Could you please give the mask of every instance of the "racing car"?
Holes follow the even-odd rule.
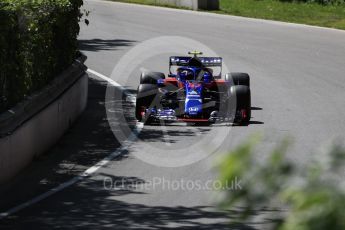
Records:
[[[250,78],[247,73],[226,73],[222,79],[222,57],[202,57],[202,52],[196,51],[187,53],[191,56],[172,56],[169,60],[169,73],[166,77],[164,73],[146,71],[142,72],[140,78],[140,83],[137,90],[137,94],[135,112],[136,119],[140,122],[144,122],[145,124],[173,122],[179,121],[197,124],[212,124],[217,122],[228,121],[233,123],[244,124],[249,122],[251,117],[251,103]]]

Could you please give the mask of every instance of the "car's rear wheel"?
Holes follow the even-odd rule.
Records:
[[[153,84],[140,84],[137,90],[136,104],[135,111],[136,118],[138,121],[142,121],[145,117],[143,116],[145,112],[146,109],[151,107],[152,108],[158,101],[157,95],[158,91],[158,89],[157,85]]]

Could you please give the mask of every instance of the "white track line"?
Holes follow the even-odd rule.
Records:
[[[126,89],[121,85],[112,79],[108,77],[106,77],[106,76],[95,71],[90,69],[88,69],[87,72],[97,76],[98,77],[106,81],[107,81],[114,86],[120,89],[121,91],[126,92]]]
[[[107,164],[113,159],[122,154],[137,138],[137,134],[142,129],[143,125],[140,123],[136,125],[136,129],[122,145],[122,146],[112,153],[103,159],[93,166],[89,168],[79,175],[63,183],[56,187],[51,189],[46,192],[31,199],[4,212],[0,213],[0,220],[5,218],[21,210],[39,202],[56,193],[63,190],[81,180],[91,175],[101,168]],[[93,74],[102,79],[107,81],[112,85],[120,89],[125,94],[128,96],[132,96],[126,91],[126,89],[115,81],[93,70],[89,69],[86,71]]]

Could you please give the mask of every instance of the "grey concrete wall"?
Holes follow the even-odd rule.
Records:
[[[87,105],[88,85],[88,76],[83,69],[78,71],[79,75],[73,83],[64,84],[64,88],[62,93],[57,95],[52,95],[48,104],[46,101],[44,107],[38,111],[31,117],[22,122],[7,134],[0,137],[0,184],[1,184],[11,179],[23,169],[30,164],[33,158],[49,150],[60,138],[64,133],[83,111]],[[77,65],[71,68],[80,68]],[[64,74],[73,74],[73,71]]]
[[[184,7],[195,10],[201,9],[206,10],[218,10],[219,8],[219,0],[155,0],[158,2],[162,4],[167,4],[180,7]]]

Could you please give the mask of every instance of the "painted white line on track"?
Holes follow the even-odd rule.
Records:
[[[113,159],[117,157],[127,150],[128,147],[137,139],[137,135],[141,130],[144,124],[138,123],[135,129],[124,143],[122,143],[122,146],[112,153],[103,159],[93,166],[89,168],[79,175],[63,183],[58,186],[53,188],[42,194],[35,197],[4,212],[0,213],[0,220],[5,218],[13,214],[39,202],[53,195],[58,192],[63,190],[71,186],[77,182],[91,175],[101,168],[107,164]],[[102,79],[107,81],[112,85],[120,89],[125,94],[128,96],[132,96],[126,90],[126,89],[115,81],[93,70],[88,69],[87,72],[93,74]]]
[[[93,74],[102,79],[106,81],[107,81],[114,86],[119,88],[122,91],[126,92],[126,89],[121,85],[112,79],[108,77],[106,77],[106,76],[95,71],[90,69],[88,69],[87,72]]]
[[[108,77],[93,70],[89,69],[86,71],[108,82],[112,85],[116,87],[122,91],[126,96],[126,101],[128,101],[132,103],[135,103],[136,101],[136,97],[129,93],[128,92],[124,87],[112,79]]]

